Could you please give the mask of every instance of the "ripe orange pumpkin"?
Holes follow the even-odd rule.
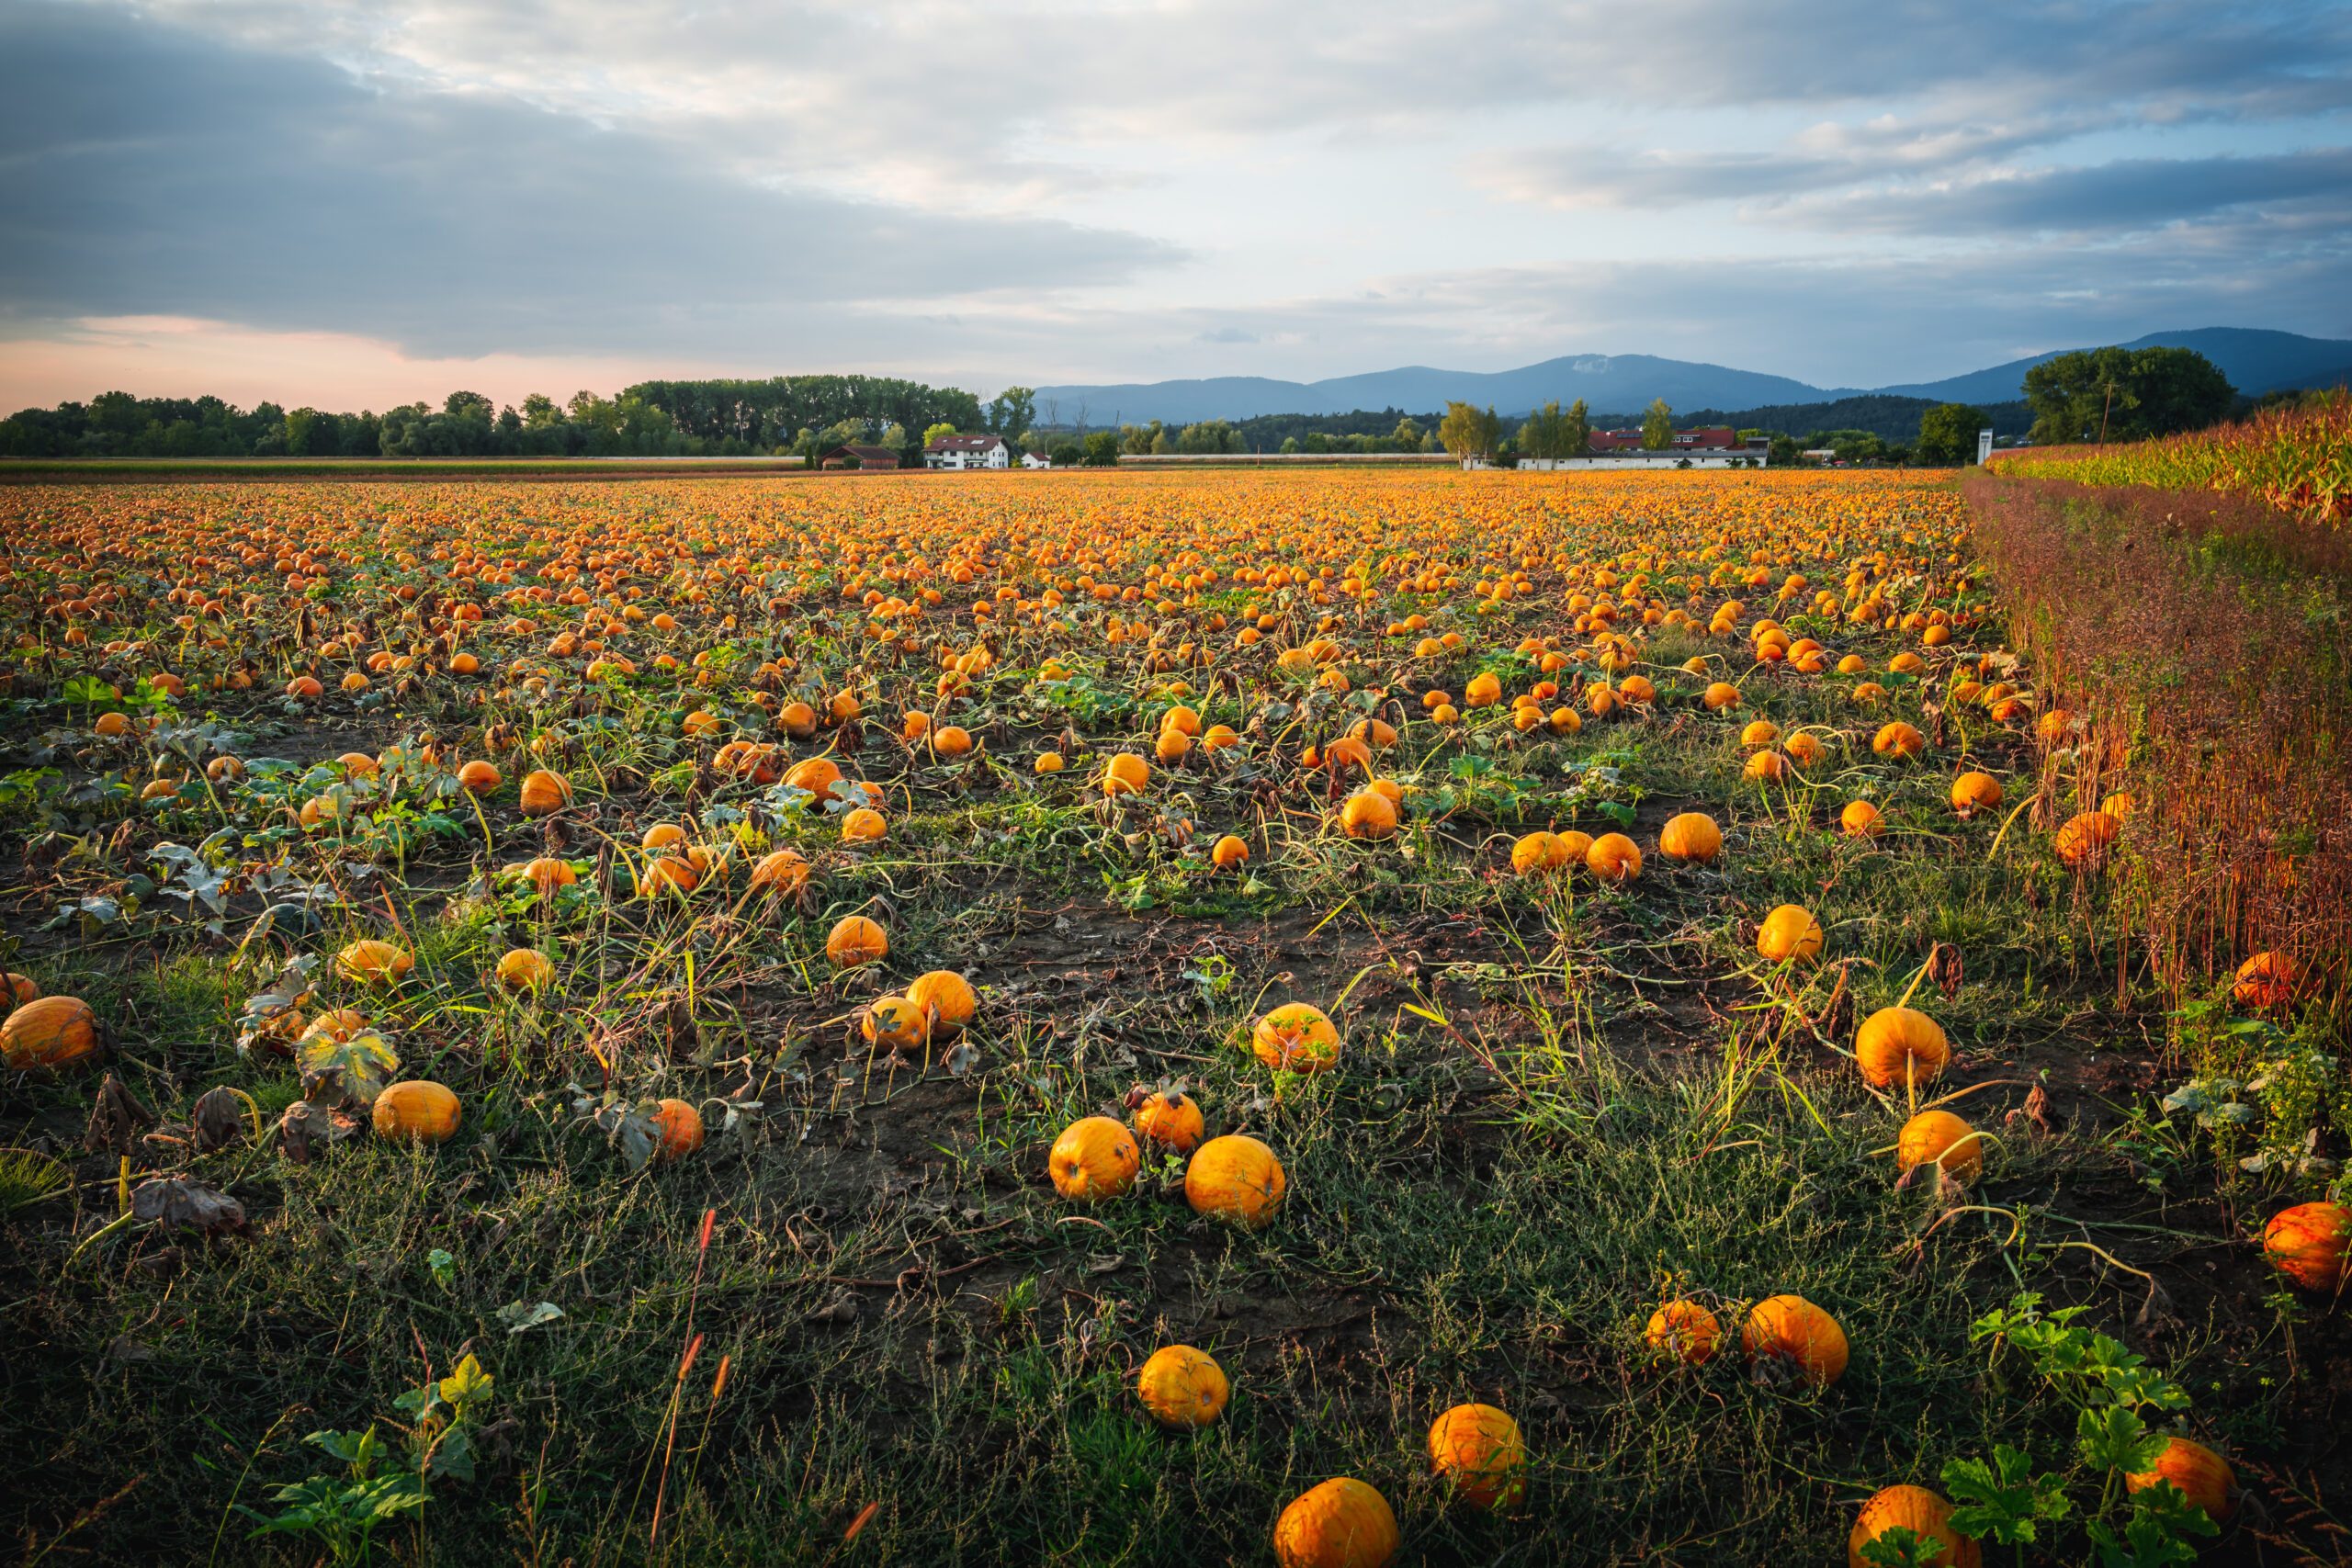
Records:
[[[1973,771],[1960,774],[1951,786],[1950,796],[1953,808],[1965,818],[1979,810],[2000,807],[2004,797],[2004,791],[1999,782],[1987,773]]]
[[[1211,852],[1211,863],[1219,869],[1246,863],[1250,856],[1247,842],[1237,835],[1227,834],[1217,839]]]
[[[567,780],[548,770],[534,770],[524,778],[520,791],[520,807],[526,816],[542,816],[550,814],[571,803],[571,790]]]
[[[1846,835],[1851,838],[1875,837],[1883,830],[1882,813],[1871,802],[1854,799],[1840,811],[1840,825]]]
[[[1084,1117],[1061,1132],[1049,1151],[1048,1171],[1057,1191],[1065,1198],[1086,1201],[1122,1195],[1131,1188],[1140,1167],[1139,1150],[1127,1128],[1107,1116]]]
[[[372,1125],[376,1135],[435,1143],[445,1142],[456,1133],[460,1114],[459,1099],[443,1084],[428,1080],[408,1080],[389,1085],[379,1093],[372,1106]]]
[[[1818,920],[1807,910],[1795,905],[1782,905],[1774,908],[1759,925],[1755,945],[1759,955],[1775,964],[1792,959],[1801,962],[1812,962],[1819,957],[1826,939]]]
[[[1702,813],[1686,812],[1670,818],[1660,831],[1659,852],[1669,859],[1684,863],[1708,863],[1715,859],[1722,847],[1722,831],[1712,817]]]
[[[1742,1331],[1743,1348],[1752,1362],[1761,1359],[1777,1359],[1799,1372],[1815,1387],[1826,1387],[1836,1382],[1847,1367],[1849,1350],[1842,1327],[1827,1312],[1800,1296],[1786,1294],[1765,1299],[1752,1307]]]
[[[861,1031],[869,1043],[897,1048],[922,1043],[926,1034],[926,1019],[922,1010],[906,996],[887,996],[876,998],[865,1010],[861,1021]]]
[[[1343,831],[1351,838],[1385,839],[1394,835],[1397,828],[1398,817],[1396,806],[1385,793],[1367,788],[1352,793],[1343,805],[1340,820]]]
[[[496,975],[501,983],[510,988],[542,988],[553,980],[555,967],[546,955],[535,950],[517,948],[503,954],[496,966]]]
[[[492,763],[483,760],[474,760],[464,763],[459,769],[457,776],[460,786],[471,794],[481,795],[496,792],[503,781],[499,770]]]
[[[1205,1119],[1197,1100],[1178,1090],[1153,1091],[1135,1109],[1134,1127],[1140,1137],[1183,1154],[1190,1154],[1200,1145],[1205,1131]]]
[[[71,997],[54,996],[36,998],[15,1008],[0,1025],[0,1055],[9,1071],[34,1068],[59,1069],[95,1060],[103,1046],[103,1032],[94,1010],[86,1003]]]
[[[887,821],[879,812],[868,807],[859,807],[845,814],[842,820],[841,830],[844,843],[869,843],[877,841],[886,837],[888,829]]]
[[[1511,856],[1513,870],[1521,876],[1535,876],[1551,871],[1560,844],[1556,836],[1547,831],[1538,830],[1523,836],[1514,842]]]
[[[1137,1375],[1137,1395],[1155,1420],[1165,1428],[1193,1429],[1212,1424],[1219,1418],[1229,1399],[1230,1383],[1216,1360],[1190,1346],[1175,1345],[1159,1348],[1146,1361]]]
[[[2263,1010],[2283,1007],[2293,1000],[2298,988],[2298,971],[2293,960],[2284,953],[2265,951],[2245,960],[2235,972],[2233,994],[2243,1005]]]
[[[1258,1020],[1252,1031],[1251,1043],[1255,1056],[1269,1068],[1307,1074],[1321,1072],[1335,1063],[1341,1043],[1336,1027],[1321,1009],[1306,1003],[1291,1003],[1273,1009]]]
[[[1767,719],[1758,718],[1748,723],[1743,729],[1740,739],[1742,746],[1753,749],[1769,749],[1779,744],[1781,734],[1777,725]]]
[[[1649,1319],[1644,1337],[1653,1350],[1690,1365],[1702,1364],[1713,1357],[1723,1334],[1716,1314],[1701,1303],[1684,1299],[1664,1303]]]
[[[2211,1450],[2185,1438],[2173,1436],[2151,1470],[2126,1475],[2127,1491],[2135,1494],[2163,1481],[2171,1483],[2217,1524],[2226,1521],[2235,1510],[2240,1492],[2231,1466]]]
[[[1640,878],[1643,863],[1642,853],[1631,839],[1623,833],[1609,832],[1593,840],[1585,854],[1586,864],[1601,882],[1619,883]]]
[[[706,1137],[706,1130],[700,1111],[695,1105],[679,1099],[664,1098],[658,1101],[654,1112],[660,1134],[654,1157],[664,1162],[673,1161],[702,1148]]]
[[[924,973],[908,987],[907,998],[925,1016],[929,1039],[954,1040],[977,1014],[978,997],[967,980],[956,972],[942,970]]]
[[[1102,782],[1102,791],[1107,796],[1138,793],[1148,786],[1150,776],[1149,765],[1140,756],[1125,752],[1113,755],[1105,761]]]
[[[1921,1164],[1938,1163],[1945,1173],[1963,1184],[1972,1180],[1982,1169],[1984,1139],[1962,1118],[1946,1111],[1932,1110],[1920,1112],[1908,1120],[1898,1134],[1897,1151],[1898,1168],[1905,1172]]]
[[[1881,1490],[1864,1505],[1849,1535],[1849,1568],[1867,1568],[1863,1550],[1890,1529],[1900,1528],[1911,1530],[1925,1547],[1930,1543],[1941,1551],[1934,1560],[1938,1568],[1981,1568],[1980,1542],[1960,1535],[1948,1524],[1952,1506],[1938,1494],[1917,1485],[1900,1484]]]
[[[2102,810],[2078,814],[2061,826],[2054,839],[2054,848],[2062,861],[2070,865],[2097,865],[2120,837],[2120,822]]]
[[[1395,1560],[1401,1540],[1393,1513],[1381,1493],[1364,1482],[1344,1477],[1329,1480],[1305,1493],[1286,1506],[1274,1528],[1273,1541],[1279,1568],[1385,1568]]]
[[[753,867],[750,880],[751,887],[776,892],[795,892],[807,882],[810,870],[806,860],[795,851],[779,849],[763,857]]]
[[[806,791],[820,804],[835,799],[835,786],[843,781],[843,775],[838,766],[829,758],[818,757],[800,761],[785,773],[782,781],[786,786]]]
[[[1244,1134],[1229,1134],[1207,1141],[1194,1152],[1186,1170],[1185,1194],[1195,1213],[1219,1215],[1255,1229],[1272,1221],[1286,1190],[1286,1177],[1279,1161],[1266,1144]]]
[[[385,981],[396,983],[413,968],[413,957],[392,942],[375,939],[365,939],[350,943],[337,954],[337,969],[346,978],[357,981]]]
[[[864,916],[852,915],[844,917],[836,923],[829,934],[826,944],[826,956],[836,967],[848,968],[883,958],[888,953],[888,936],[878,923]]]
[[[40,998],[41,992],[37,983],[28,976],[11,972],[0,976],[0,980],[4,980],[11,1006],[21,1006]]]
[[[1492,1405],[1474,1403],[1457,1405],[1439,1415],[1429,1431],[1428,1449],[1434,1473],[1453,1480],[1456,1495],[1478,1509],[1488,1510],[1516,1503],[1524,1493],[1525,1443],[1519,1425],[1508,1413]]]
[[[2352,1247],[2352,1210],[2341,1204],[2315,1201],[2297,1205],[2278,1213],[2265,1225],[2263,1249],[2269,1262],[2298,1285],[2315,1292],[2333,1292],[2341,1289],[2346,1276],[2347,1247]]]
[[[1927,746],[1924,735],[1914,727],[1897,719],[1883,725],[1873,737],[1872,747],[1874,753],[1902,759],[1917,758]]]
[[[1939,1077],[1950,1057],[1950,1044],[1942,1030],[1927,1015],[1910,1008],[1892,1007],[1880,1010],[1863,1021],[1856,1037],[1855,1058],[1867,1081],[1881,1088],[1901,1081],[1914,1086]]]

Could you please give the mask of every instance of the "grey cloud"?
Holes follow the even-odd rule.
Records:
[[[175,313],[383,336],[417,354],[743,349],[763,336],[777,350],[813,307],[908,309],[917,302],[1122,283],[1183,257],[1159,240],[1048,220],[940,215],[899,203],[775,192],[741,181],[700,144],[595,127],[492,96],[368,88],[324,62],[225,46],[99,8],[16,4],[0,7],[0,296],[17,318]]]

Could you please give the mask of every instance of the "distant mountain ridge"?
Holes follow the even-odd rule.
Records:
[[[1418,366],[1304,383],[1252,376],[1110,385],[1046,387],[1036,389],[1037,417],[1066,426],[1081,422],[1092,426],[1159,421],[1174,424],[1276,414],[1336,414],[1364,409],[1436,410],[1456,400],[1516,416],[1555,398],[1564,404],[1582,397],[1596,412],[1640,410],[1660,397],[1676,409],[1740,410],[1765,406],[1820,403],[1872,392],[1972,403],[2011,401],[2020,397],[2026,369],[2067,351],[2062,350],[1933,382],[1903,384],[1872,389],[1824,389],[1780,376],[1642,355],[1571,355],[1501,373],[1455,372]],[[2191,347],[2214,361],[2240,391],[2254,396],[2278,388],[2333,384],[2352,363],[2352,340],[2327,340],[2261,329],[2209,328],[2150,333],[2120,347]]]

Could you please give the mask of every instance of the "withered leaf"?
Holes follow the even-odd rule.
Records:
[[[97,1093],[85,1137],[85,1146],[94,1153],[126,1153],[141,1130],[155,1127],[158,1119],[109,1071]]]
[[[167,1226],[191,1226],[209,1235],[245,1231],[246,1225],[243,1205],[216,1188],[185,1178],[156,1178],[141,1184],[131,1193],[131,1212],[136,1219],[158,1222]]]
[[[243,1124],[243,1107],[235,1092],[224,1086],[218,1086],[200,1097],[193,1108],[191,1134],[193,1145],[198,1153],[209,1153],[238,1142]]]
[[[360,1127],[356,1119],[326,1104],[306,1100],[290,1104],[278,1124],[285,1154],[298,1164],[308,1164],[315,1152],[355,1134]]]

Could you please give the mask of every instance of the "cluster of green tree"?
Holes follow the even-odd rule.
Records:
[[[854,439],[898,447],[907,443],[881,439],[887,430],[1000,434],[1017,446],[1025,443],[1035,419],[1033,390],[1012,386],[984,405],[974,393],[895,378],[858,376],[820,375],[759,379],[648,380],[624,392],[668,413],[683,434],[704,442],[706,450],[718,456],[803,447],[808,438],[851,428],[863,433]]]
[[[1859,431],[1872,434],[1890,446],[1914,440],[1921,420],[1931,409],[1947,406],[1927,399],[1882,394],[1870,394],[1819,403],[1767,406],[1739,411],[1701,410],[1684,416],[1683,423],[1691,426],[1729,425],[1738,429],[1784,433]],[[1979,406],[1997,437],[2020,438],[2030,431],[2033,415],[2027,402],[2021,400]],[[1596,417],[1596,426],[1605,428],[1638,421],[1612,415]]]
[[[2158,346],[2133,351],[2112,346],[2066,354],[2029,368],[2024,381],[2027,399],[2036,415],[2030,437],[2035,445],[2138,440],[2210,426],[2229,416],[2238,394],[2219,367],[2193,349]]]
[[[1412,426],[1416,442],[1426,442],[1442,416],[1435,412],[1413,414],[1393,407],[1379,411],[1356,410],[1347,413],[1318,415],[1296,414],[1261,415],[1236,422],[1247,451],[1261,452],[1283,451],[1285,441],[1299,443],[1293,450],[1311,452],[1355,452],[1404,450],[1401,446],[1384,444],[1396,442],[1404,426]],[[1437,450],[1431,444],[1412,448],[1418,450]]]

